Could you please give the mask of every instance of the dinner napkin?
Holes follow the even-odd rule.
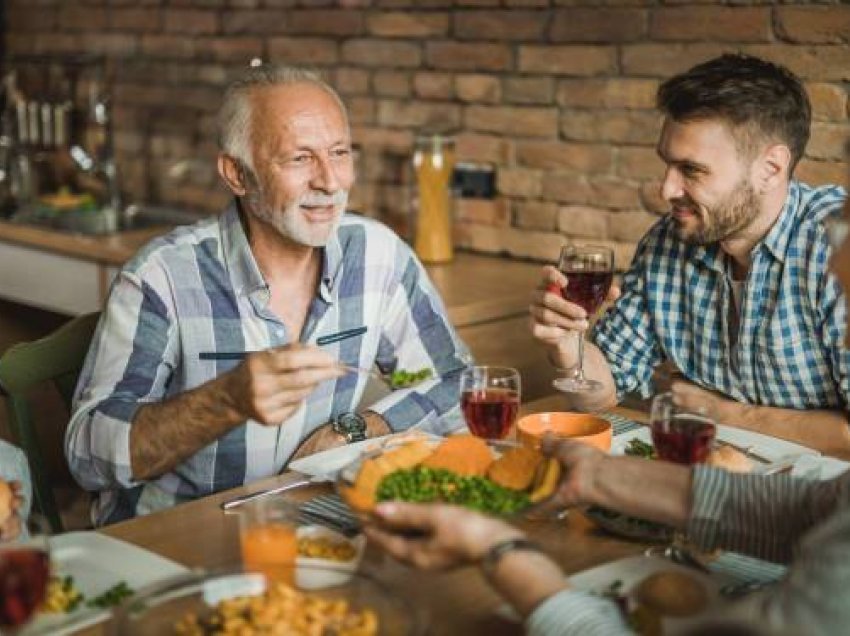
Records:
[[[360,532],[360,521],[349,506],[336,494],[318,495],[300,505],[299,512],[299,520],[303,523],[315,523],[337,531],[348,536],[352,536]]]
[[[616,436],[630,432],[644,427],[644,425],[636,421],[630,419],[618,414],[610,412],[602,412],[597,415],[611,422],[613,435]]]

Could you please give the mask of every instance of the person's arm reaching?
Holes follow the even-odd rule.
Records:
[[[379,505],[374,522],[363,528],[370,540],[399,560],[427,570],[443,570],[466,565],[482,564],[494,547],[509,541],[526,538],[522,532],[502,521],[454,506],[440,505],[420,505],[395,502]],[[486,579],[527,621],[528,633],[537,636],[566,636],[593,635],[618,636],[633,633],[627,627],[613,602],[571,589],[560,567],[546,555],[536,550],[518,548],[505,552],[485,570]]]
[[[690,538],[705,549],[725,548],[776,561],[788,561],[794,547],[804,533],[829,516],[835,510],[846,482],[841,478],[825,482],[801,480],[784,475],[765,476],[732,474],[722,470],[699,466],[691,468],[666,462],[627,457],[612,457],[581,443],[549,439],[544,440],[544,448],[558,458],[564,468],[564,476],[557,492],[547,506],[555,508],[574,505],[595,504],[627,514],[687,530]]]

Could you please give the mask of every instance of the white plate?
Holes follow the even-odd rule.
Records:
[[[61,577],[72,575],[76,588],[88,599],[93,599],[123,580],[134,591],[159,580],[187,572],[187,568],[144,549],[96,532],[70,532],[50,538],[52,574]],[[68,634],[108,618],[111,610],[88,608],[83,605],[69,614],[42,614],[23,631],[21,636],[34,636],[39,633],[57,636]]]
[[[286,468],[308,475],[321,478],[327,481],[335,481],[340,470],[350,464],[364,452],[379,448],[388,441],[399,439],[409,436],[416,436],[437,437],[431,434],[421,431],[414,431],[410,432],[402,432],[344,445],[301,458],[291,462]]]
[[[724,441],[742,448],[749,448],[755,454],[772,462],[780,461],[786,458],[804,455],[812,455],[816,456],[820,454],[817,450],[798,444],[763,434],[724,425],[717,425],[717,441]],[[639,439],[647,443],[652,443],[649,427],[643,427],[614,437],[611,450],[611,454],[623,454],[625,447],[631,439]]]
[[[580,572],[568,577],[568,581],[578,590],[596,594],[600,594],[607,590],[617,581],[621,581],[620,593],[627,596],[636,585],[651,574],[661,571],[676,571],[681,572],[701,582],[704,586],[708,596],[708,603],[702,612],[687,618],[664,618],[663,623],[663,632],[667,635],[681,633],[723,601],[719,594],[719,589],[733,580],[723,575],[714,574],[710,576],[692,568],[678,565],[666,559],[641,555],[621,559]],[[498,608],[497,613],[506,618],[518,621],[519,617],[510,607],[503,605]]]

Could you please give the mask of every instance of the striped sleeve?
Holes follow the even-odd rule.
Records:
[[[65,436],[65,451],[71,473],[80,485],[87,490],[104,490],[119,487],[128,488],[138,485],[132,476],[129,443],[131,426],[138,409],[146,403],[162,400],[175,361],[167,359],[166,352],[169,348],[170,323],[169,312],[159,294],[150,283],[125,270],[120,273],[112,288],[106,308],[102,315],[77,386],[71,417]]]
[[[526,633],[530,636],[613,636],[630,635],[634,633],[625,623],[619,610],[613,602],[592,594],[568,588],[548,598],[533,611],[526,620]]]
[[[687,527],[689,539],[705,550],[712,550],[718,547],[777,562],[788,562],[802,535],[834,512],[847,488],[848,474],[823,482],[798,479],[785,475],[764,476],[732,474],[722,470],[698,465],[693,472],[691,515]]]

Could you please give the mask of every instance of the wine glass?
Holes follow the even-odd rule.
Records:
[[[711,451],[716,432],[716,423],[706,409],[690,409],[676,406],[671,392],[658,394],[653,400],[650,415],[650,427],[653,444],[659,459],[685,465],[704,463]],[[682,532],[676,531],[673,536],[672,543],[661,550],[660,554],[674,561],[693,559],[685,549],[686,540]],[[657,549],[650,548],[646,553],[650,556],[659,554]]]
[[[568,279],[567,285],[561,290],[565,300],[580,305],[587,313],[589,318],[600,308],[607,296],[613,280],[614,257],[611,248],[590,245],[582,246],[567,245],[562,248],[559,259],[558,268]],[[557,378],[553,383],[554,387],[563,392],[574,393],[595,391],[602,388],[602,382],[585,378],[584,369],[584,332],[579,337],[579,359],[578,366],[572,377]]]
[[[0,543],[0,633],[14,635],[30,622],[39,606],[44,602],[50,573],[50,564],[47,520],[33,513],[24,524],[24,530],[16,540]]]
[[[520,402],[521,381],[519,372],[513,368],[493,366],[473,366],[465,369],[460,377],[461,408],[469,430],[476,436],[489,439],[501,439],[507,436],[515,422]]]

